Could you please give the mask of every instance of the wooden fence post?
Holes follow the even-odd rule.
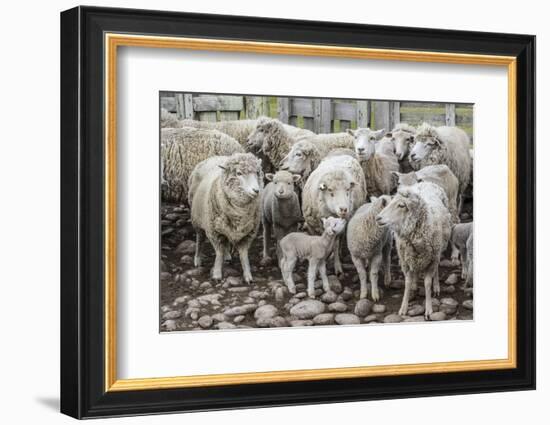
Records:
[[[400,102],[390,102],[390,120],[389,127],[385,130],[390,131],[397,126],[396,125],[400,123]]]
[[[288,124],[289,120],[289,98],[277,98],[278,119],[282,122]]]
[[[320,113],[318,133],[330,133],[331,129],[332,111],[332,103],[330,99],[320,99]]]
[[[176,93],[175,96],[176,112],[176,116],[178,120],[181,120],[185,118],[184,109],[185,109],[184,100],[184,95],[181,93]]]
[[[261,116],[268,115],[268,107],[267,98],[262,96],[245,96],[245,118],[250,119],[256,119]]]
[[[445,107],[445,120],[446,126],[455,126],[456,124],[456,111],[455,104],[446,104]]]
[[[400,121],[400,103],[398,102],[376,101],[374,106],[375,120],[375,129],[384,129],[388,131],[392,130]]]
[[[184,109],[183,111],[185,120],[186,119],[194,119],[193,99],[193,95],[191,94],[184,94],[183,96],[183,100]]]
[[[368,101],[356,101],[356,118],[357,128],[369,127],[370,123],[370,110]]]

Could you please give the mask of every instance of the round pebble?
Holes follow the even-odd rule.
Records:
[[[438,311],[440,312],[435,312],[431,314],[429,318],[430,318],[431,321],[441,321],[446,320],[447,315],[442,311]]]
[[[335,302],[328,305],[328,307],[329,311],[334,312],[344,312],[347,310],[347,306],[345,303],[339,302]]]
[[[206,329],[211,327],[213,323],[213,321],[211,317],[207,315],[206,315],[204,316],[203,316],[198,319],[198,323],[201,328]]]
[[[396,314],[389,314],[391,315],[387,315],[384,319],[384,323],[399,323],[403,321],[403,319],[400,315]]]
[[[354,314],[348,313],[341,313],[336,315],[334,318],[335,322],[340,325],[349,325],[360,324],[360,318]]]
[[[372,312],[378,314],[385,313],[386,309],[386,306],[383,304],[374,304],[372,308]]]
[[[332,313],[323,313],[318,315],[313,318],[313,323],[316,325],[330,325],[334,324],[334,314]]]
[[[367,299],[360,299],[356,304],[354,310],[354,312],[357,316],[364,317],[370,314],[371,311],[374,304],[373,302]]]
[[[293,306],[290,310],[290,314],[294,316],[299,319],[310,319],[324,312],[326,307],[324,303],[320,301],[308,299],[300,302]]]

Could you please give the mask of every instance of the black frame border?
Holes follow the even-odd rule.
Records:
[[[86,7],[80,6],[61,13],[61,412],[76,418],[84,418],[306,404],[535,389],[535,278],[536,274],[535,219],[535,36],[525,35],[366,25],[125,9]],[[104,214],[104,32],[110,32],[306,44],[514,56],[517,62],[517,369],[326,380],[319,381],[251,384],[215,387],[111,392],[104,391]]]

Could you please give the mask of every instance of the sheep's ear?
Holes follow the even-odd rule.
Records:
[[[386,131],[385,129],[381,129],[376,131],[375,130],[374,135],[377,140],[381,138],[382,136]]]
[[[398,179],[399,179],[399,177],[403,174],[401,173],[396,171],[392,171],[391,174]]]
[[[266,173],[265,177],[268,181],[272,181],[272,180],[274,176],[272,173]]]
[[[218,167],[225,171],[226,170],[228,169],[226,167],[222,165],[218,165]]]
[[[319,186],[319,188],[321,191],[325,191],[327,188],[326,184],[325,183],[321,183]]]
[[[388,198],[385,196],[384,195],[381,199],[381,201],[382,207],[386,207],[388,203]]]
[[[347,129],[347,133],[354,137],[356,136],[356,130],[351,129]]]
[[[370,199],[371,203],[374,203],[378,198],[375,196],[371,196]]]
[[[323,217],[322,219],[321,217],[321,219],[323,226],[327,223],[326,222],[327,219]]]
[[[297,174],[293,174],[292,177],[292,179],[294,183],[298,182],[301,178],[301,176]]]

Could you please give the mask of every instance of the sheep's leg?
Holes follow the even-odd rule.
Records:
[[[463,205],[464,196],[461,192],[458,196],[458,208],[457,213],[458,211],[458,216],[460,219],[460,215],[462,211]]]
[[[384,285],[387,289],[390,285],[391,281],[391,253],[393,241],[391,238],[390,240],[383,250],[384,264]]]
[[[413,282],[416,282],[416,275],[409,271],[405,273],[405,287],[401,306],[398,312],[399,315],[406,315],[408,310],[409,298],[411,288]]]
[[[222,280],[222,268],[226,247],[220,242],[213,243],[215,251],[215,258],[214,265],[212,271],[212,278],[215,280]]]
[[[309,258],[308,275],[308,286],[307,290],[309,298],[315,298],[315,290],[314,286],[315,280],[317,274],[318,266],[318,260],[313,258]]]
[[[465,246],[464,249],[461,249],[460,252],[461,257],[462,269],[461,275],[462,279],[466,279],[467,273],[467,254]]]
[[[195,250],[194,263],[195,267],[200,267],[202,263],[202,243],[204,239],[205,235],[203,231],[200,229],[196,229],[196,241]]]
[[[454,265],[458,265],[460,252],[457,246],[453,243],[451,243],[452,249],[451,256],[451,260],[453,264]]]
[[[334,248],[334,266],[335,274],[338,275],[342,275],[343,273],[343,268],[340,259],[340,240],[341,236],[337,236],[335,241]]]
[[[473,261],[468,260],[467,263],[467,275],[465,283],[464,288],[465,289],[469,287],[473,286]]]
[[[367,280],[367,275],[365,265],[361,258],[357,257],[352,254],[351,257],[353,263],[357,270],[359,276],[360,282],[360,299],[367,298],[368,293]]]
[[[323,284],[323,289],[325,293],[331,293],[330,283],[329,282],[326,271],[326,262],[325,260],[321,260],[319,264],[319,271]]]
[[[296,294],[296,290],[292,275],[297,259],[294,257],[290,257],[282,256],[280,263],[283,279],[288,288],[289,292],[292,294]]]
[[[433,284],[434,294],[435,296],[439,296],[440,294],[440,289],[439,270],[439,261],[435,267],[435,270],[433,280]]]
[[[378,281],[380,266],[382,262],[382,254],[376,254],[372,259],[370,265],[370,279],[372,295],[372,299],[376,302],[380,299],[378,287]]]
[[[271,244],[271,227],[268,223],[264,221],[263,224],[263,253],[261,263],[265,265],[266,264],[267,264],[272,260],[269,256],[269,252],[268,251]]]
[[[249,257],[248,253],[249,249],[249,243],[243,243],[238,246],[238,251],[240,259],[243,272],[243,277],[246,283],[250,284],[252,281],[252,276],[250,268]]]
[[[286,235],[284,229],[277,226],[274,226],[275,239],[276,247],[276,253],[279,264],[281,257],[282,259],[282,251],[279,244],[281,239]]]
[[[427,272],[424,278],[425,296],[425,318],[428,320],[433,312],[431,294],[432,284],[432,280],[433,276],[432,272]]]

